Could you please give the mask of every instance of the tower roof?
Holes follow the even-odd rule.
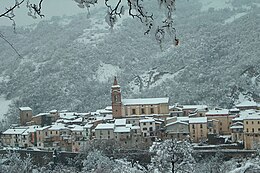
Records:
[[[120,88],[120,85],[118,85],[117,79],[118,78],[114,77],[114,82],[112,88]]]
[[[118,85],[117,79],[115,75],[114,80],[113,86],[114,85]]]

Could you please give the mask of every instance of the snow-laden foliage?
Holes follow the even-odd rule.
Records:
[[[155,142],[151,148],[151,152],[155,152],[156,153],[154,157],[153,157],[151,161],[151,165],[149,165],[149,169],[150,171],[155,173],[159,172],[163,172],[167,173],[168,172],[181,173],[194,172],[193,169],[196,162],[195,161],[194,157],[192,156],[193,152],[193,148],[191,144],[187,141],[168,140],[159,143]]]
[[[10,151],[11,152],[8,152],[6,156],[0,159],[0,172],[3,173],[31,173],[33,168],[33,163],[32,165],[31,157],[29,155],[24,159],[21,158],[19,154],[15,153]]]

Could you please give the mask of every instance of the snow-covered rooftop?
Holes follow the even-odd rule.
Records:
[[[84,127],[79,125],[70,125],[72,126],[68,126],[71,130],[72,131],[83,131],[84,129]]]
[[[165,125],[166,127],[171,125],[178,124],[188,125],[188,123],[186,122],[178,121],[174,121],[176,122],[169,123]]]
[[[51,126],[48,130],[61,130],[70,129],[67,127],[65,127],[65,124],[59,123],[52,125]]]
[[[131,99],[123,99],[122,101],[123,105],[144,105],[149,104],[153,105],[154,104],[158,104],[169,103],[169,98],[167,97],[163,98],[147,98]]]
[[[77,117],[75,112],[63,112],[65,113],[60,113],[60,118],[63,119],[67,119],[70,120],[78,118]]]
[[[239,113],[239,117],[235,117],[232,121],[243,121],[245,118],[250,117],[256,117],[260,116],[260,112],[259,112],[255,110],[244,110]]]
[[[149,119],[143,119],[138,122],[143,123],[155,122],[155,120],[151,118],[147,118]]]
[[[94,125],[92,124],[87,124],[83,126],[85,127],[84,128],[88,129],[92,127]]]
[[[114,132],[117,133],[130,133],[131,129],[126,127],[115,127],[115,128]]]
[[[112,110],[100,109],[98,111],[97,109],[95,113],[98,114],[112,114]]]
[[[235,126],[231,126],[230,129],[243,129],[243,126],[241,125],[233,125]]]
[[[57,113],[59,111],[57,110],[51,110],[50,113]]]
[[[257,105],[257,103],[253,101],[249,101],[247,100],[245,101],[244,101],[236,105],[235,106],[239,108],[240,107],[252,107],[252,106],[256,107]]]
[[[28,128],[24,131],[23,135],[28,135],[29,133],[36,132],[36,129],[40,127],[37,125],[33,125],[31,126],[27,126],[24,128]]]
[[[254,114],[256,115],[252,115],[245,117],[244,116],[244,120],[260,120],[260,115],[258,114]]]
[[[209,110],[208,113],[207,111],[205,115],[207,116],[216,115],[228,115],[229,114],[229,110],[227,109],[222,109],[220,110]]]
[[[207,117],[196,117],[194,118],[190,118],[189,121],[190,124],[199,123],[207,123]]]
[[[98,124],[95,129],[96,130],[109,129],[114,129],[114,124],[110,124],[106,123],[108,124]]]
[[[115,125],[118,126],[125,126],[126,124],[126,119],[116,119],[115,121]]]
[[[140,129],[140,126],[132,126],[131,129]]]
[[[18,108],[22,111],[31,111],[33,110],[29,107],[20,107]]]
[[[38,114],[32,117],[37,117],[47,115],[49,115],[49,113],[40,113]]]
[[[188,122],[190,118],[188,117],[177,117],[177,121],[181,121],[184,122],[182,121]]]
[[[19,129],[9,129],[3,132],[3,134],[10,135],[16,135],[14,134],[20,135],[25,132],[28,128],[23,128]]]
[[[120,85],[113,85],[112,88],[120,88]]]
[[[183,105],[182,108],[185,109],[201,109],[199,110],[204,109],[208,108],[208,106],[206,105]]]
[[[105,109],[105,110],[112,111],[112,106],[107,106]]]
[[[43,126],[45,127],[36,128],[36,130],[40,131],[50,128],[50,126]]]
[[[237,112],[241,111],[237,108],[234,108],[230,109],[230,112]]]

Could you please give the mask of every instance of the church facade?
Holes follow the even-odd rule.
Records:
[[[128,99],[122,99],[120,86],[119,86],[116,78],[115,76],[114,82],[111,88],[112,109],[113,117],[116,118],[130,117],[139,116],[160,115],[169,115],[169,99],[168,97],[158,98],[148,98]]]

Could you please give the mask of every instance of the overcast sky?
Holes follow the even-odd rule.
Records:
[[[45,19],[49,19],[53,16],[59,16],[68,15],[66,16],[74,15],[80,13],[87,12],[87,9],[82,9],[77,6],[77,3],[74,2],[74,0],[44,0],[42,6],[43,10],[42,11],[45,16],[44,20]],[[16,23],[18,26],[27,25],[34,23],[36,23],[40,21],[40,19],[33,19],[27,15],[28,10],[26,7],[26,1],[21,7],[21,8],[15,10],[15,15],[16,15],[15,19]],[[0,0],[0,14],[4,11],[5,7],[9,7],[13,5],[15,0]],[[11,20],[0,18],[0,25],[12,25],[12,22],[9,21]],[[31,0],[31,2],[39,2],[36,0]],[[100,1],[100,3],[104,7],[103,2]]]

